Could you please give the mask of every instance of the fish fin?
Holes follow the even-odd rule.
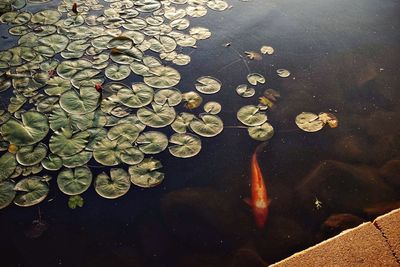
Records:
[[[243,201],[251,207],[252,207],[252,203],[250,198],[244,198]]]

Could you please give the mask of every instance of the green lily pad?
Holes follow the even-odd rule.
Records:
[[[7,152],[0,157],[0,181],[6,180],[7,179],[13,174],[15,170],[17,165],[17,161],[16,160],[15,155],[11,154],[12,153]]]
[[[325,123],[321,120],[320,120],[318,115],[313,113],[307,112],[303,112],[296,116],[295,122],[298,127],[302,130],[308,132],[316,132],[320,130],[324,127]]]
[[[8,141],[13,144],[18,145],[31,145],[36,143],[40,141],[47,135],[49,128],[48,122],[46,116],[40,113],[33,111],[29,111],[21,114],[21,118],[22,122],[13,119],[9,119],[6,123],[2,125],[1,130],[4,140]]]
[[[160,88],[160,89],[173,87],[174,86],[178,84],[181,78],[179,72],[172,68],[167,66],[158,66],[160,67],[155,67],[150,69],[150,72],[154,75],[144,77],[144,82],[148,85],[155,88]]]
[[[82,87],[79,91],[79,95],[75,90],[71,90],[64,93],[60,96],[60,106],[67,112],[73,114],[83,114],[91,112],[95,110],[99,104],[100,97],[100,93],[93,87]]]
[[[211,102],[207,102],[204,106],[204,111],[210,114],[214,115],[219,114],[222,108],[220,104],[218,102],[210,101]]]
[[[191,5],[186,8],[186,10],[187,14],[192,17],[202,17],[206,15],[207,13],[207,8],[201,5],[199,5],[191,6]]]
[[[78,167],[73,170],[71,169],[64,169],[58,174],[57,179],[57,183],[59,188],[64,194],[69,195],[78,195],[86,191],[89,187],[92,181],[92,173],[88,167]]]
[[[249,127],[248,130],[250,137],[258,141],[266,141],[270,139],[274,134],[274,130],[272,126],[267,122],[257,126]]]
[[[170,107],[175,106],[179,104],[182,100],[182,96],[181,92],[178,89],[174,88],[171,88],[167,89],[162,89],[157,91],[154,96],[154,102],[160,105],[164,105],[166,102]]]
[[[108,199],[115,199],[124,195],[129,191],[131,183],[129,174],[123,169],[117,168],[112,168],[110,171],[110,176],[104,172],[98,175],[96,179],[94,184],[96,192],[101,196]]]
[[[62,166],[63,162],[61,158],[55,154],[50,154],[45,158],[43,159],[41,163],[42,165],[46,170],[53,171],[59,170]]]
[[[62,61],[57,67],[57,74],[61,77],[66,79],[70,79],[71,78],[77,73],[82,70],[92,67],[92,63],[87,60],[83,59],[79,59],[77,60],[70,60]]]
[[[49,120],[50,128],[54,131],[60,130],[62,128],[70,128],[74,131],[85,130],[93,126],[95,118],[94,117],[95,113],[93,112],[85,114],[70,114],[66,112],[59,106],[54,106],[52,112],[49,116]]]
[[[14,190],[18,192],[14,200],[15,204],[22,207],[27,207],[35,205],[41,202],[46,198],[49,191],[48,183],[42,181],[42,177],[36,176],[31,176],[20,181],[15,185]]]
[[[31,19],[31,22],[37,24],[50,24],[48,25],[54,24],[60,19],[62,15],[60,12],[53,10],[42,10],[44,11],[40,11],[34,14]]]
[[[142,129],[133,124],[126,123],[122,123],[114,126],[109,130],[107,136],[110,140],[114,140],[118,139],[119,141],[120,142],[127,141],[130,143],[134,143]]]
[[[35,165],[39,163],[46,157],[47,153],[47,146],[41,143],[36,146],[37,147],[31,146],[24,146],[19,149],[16,155],[16,160],[17,158],[18,163],[24,166],[31,166]]]
[[[88,163],[92,157],[92,152],[86,151],[83,150],[77,154],[70,156],[63,157],[62,162],[65,167],[70,168],[74,168],[82,166]]]
[[[141,12],[152,12],[158,10],[161,6],[161,5],[160,1],[156,0],[139,0],[134,2],[136,9],[137,10]]]
[[[187,133],[174,133],[170,138],[169,142],[174,145],[170,146],[169,145],[169,150],[172,155],[176,157],[183,158],[187,158],[192,157],[196,155],[200,152],[201,148],[201,141],[199,137],[195,135]]]
[[[83,207],[84,203],[84,202],[83,198],[79,195],[72,195],[74,196],[70,196],[68,202],[68,206],[70,209],[74,209],[78,207]]]
[[[189,128],[190,123],[195,117],[194,115],[190,113],[183,112],[179,114],[171,125],[172,128],[175,132],[180,133],[186,133],[188,126]]]
[[[164,36],[163,35],[155,37],[154,37],[149,40],[150,46],[150,50],[151,50],[158,53],[163,52],[168,53],[174,51],[177,45],[174,39],[168,36]]]
[[[265,79],[261,74],[255,73],[250,73],[252,74],[248,74],[247,77],[248,82],[252,85],[257,85],[258,83],[263,84],[267,81]]]
[[[74,75],[71,81],[71,83],[74,87],[78,88],[85,87],[91,87],[93,91],[93,89],[95,84],[102,84],[105,80],[99,77],[96,77],[101,71],[97,69],[92,68],[88,68],[80,71]],[[90,81],[94,80],[93,81],[93,82]]]
[[[154,131],[147,131],[149,132],[144,132],[137,138],[136,143],[141,151],[146,154],[156,154],[161,152],[165,150],[168,145],[168,139],[166,135],[160,132]]]
[[[77,132],[76,134],[72,134],[72,131],[69,129],[64,129],[61,131],[56,131],[51,137],[49,143],[50,151],[55,154],[62,157],[71,156],[76,154],[83,150],[88,142],[89,134],[87,131],[81,132]]]
[[[289,71],[285,69],[279,69],[276,71],[278,75],[279,76],[283,78],[289,77],[290,75],[290,71]]]
[[[54,96],[58,96],[67,91],[70,89],[71,89],[71,81],[57,76],[50,79],[46,82],[48,86],[44,90],[47,95]]]
[[[237,117],[239,121],[248,126],[257,126],[262,124],[266,122],[267,120],[267,116],[264,112],[260,112],[260,108],[256,106],[252,105],[246,105],[239,109],[237,113]]]
[[[164,174],[158,171],[157,170],[163,167],[160,161],[152,158],[146,158],[140,163],[134,166],[129,167],[129,171],[131,182],[137,186],[147,188],[156,186],[160,184],[164,179]]]
[[[126,151],[133,146],[128,142],[118,142],[118,139],[114,140],[111,140],[107,138],[104,138],[98,142],[94,147],[93,152],[94,159],[98,162],[106,166],[114,166],[119,164],[122,162],[121,158],[123,154],[127,154],[132,153],[137,151],[130,151],[132,150]],[[142,156],[140,150],[139,153],[135,153],[136,160],[140,162]],[[130,162],[132,161],[131,157],[127,156]]]
[[[136,83],[132,84],[132,89],[126,88],[124,88],[118,91],[117,95],[121,102],[123,104],[128,107],[135,108],[140,108],[145,106],[149,104],[153,99],[154,92],[152,88],[143,83]]]
[[[128,77],[130,75],[131,71],[129,67],[130,66],[113,64],[111,65],[110,65],[106,68],[105,73],[106,77],[110,79],[115,81],[119,81],[124,79]]]
[[[27,101],[27,98],[22,95],[18,94],[16,94],[16,95],[10,98],[10,102],[8,106],[8,112],[13,113],[14,113],[20,109]]]
[[[14,189],[15,184],[11,181],[1,181],[0,184],[0,209],[2,209],[6,207],[12,202],[15,197],[16,193]]]
[[[206,94],[213,94],[218,92],[221,88],[221,82],[215,78],[214,78],[210,76],[204,76],[197,79],[198,84],[197,82],[195,85],[196,89],[200,92]]]
[[[211,0],[207,2],[207,7],[208,7],[213,10],[218,11],[222,11],[226,10],[229,6],[227,2],[222,0]]]
[[[196,118],[191,121],[189,127],[190,125],[191,130],[197,134],[204,137],[212,137],[217,135],[222,132],[223,128],[223,123],[221,119],[217,116],[215,115],[203,114],[205,115],[200,115],[200,118]]]
[[[152,109],[146,107],[142,108],[141,108],[137,111],[137,115],[140,121],[144,124],[150,126],[154,128],[161,128],[166,126],[170,124],[174,121],[176,114],[176,113],[173,107],[170,107],[166,105],[159,105],[155,103],[152,103]]]
[[[40,43],[43,45],[49,46],[54,52],[55,53],[59,53],[66,49],[67,46],[69,42],[69,40],[66,36],[58,34],[51,34],[53,35],[46,36],[39,39],[39,43]]]
[[[247,86],[246,84],[242,84],[238,86],[237,85],[236,91],[239,95],[246,98],[251,97],[255,95],[255,89]]]
[[[211,32],[206,28],[202,27],[192,27],[189,32],[190,35],[194,38],[198,40],[202,40],[207,39],[211,36]]]
[[[107,131],[103,128],[91,128],[87,130],[86,130],[89,134],[90,136],[87,144],[85,150],[92,151],[93,151],[95,145],[100,141],[107,136]]]

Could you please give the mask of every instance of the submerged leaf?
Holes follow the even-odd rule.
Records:
[[[168,145],[168,139],[166,135],[160,132],[154,131],[143,132],[137,139],[136,142],[137,143],[140,150],[141,151],[146,154],[156,154],[161,152],[165,150]]]

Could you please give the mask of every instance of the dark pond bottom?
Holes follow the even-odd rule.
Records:
[[[132,187],[128,194],[118,200],[110,201],[100,198],[91,187],[84,195],[85,207],[71,211],[67,205],[68,198],[52,185],[49,201],[32,208],[9,207],[0,212],[1,266],[265,266],[356,225],[400,206],[400,77],[399,73],[400,59],[400,2],[392,0],[357,0],[297,1],[293,0],[240,2],[231,0],[232,9],[223,13],[212,12],[204,18],[194,19],[193,24],[208,27],[214,36],[201,43],[193,53],[190,65],[178,69],[184,78],[181,86],[192,86],[197,77],[210,74],[223,82],[223,90],[213,98],[224,106],[221,116],[227,126],[238,125],[235,112],[250,101],[238,97],[234,91],[237,85],[246,82],[247,68],[241,61],[225,67],[239,58],[231,48],[222,46],[229,41],[238,52],[257,50],[265,43],[275,48],[275,55],[260,61],[249,62],[250,70],[267,76],[267,86],[281,92],[280,102],[267,114],[276,134],[258,158],[264,176],[271,204],[268,220],[263,230],[256,228],[250,208],[242,200],[250,194],[250,157],[259,143],[250,139],[245,129],[227,128],[216,138],[204,140],[200,156],[183,161],[171,157],[166,153],[160,155],[166,175],[164,183],[157,188],[144,190]],[[311,134],[300,131],[294,123],[294,117],[302,111],[321,112],[336,112],[340,127]],[[292,74],[288,79],[276,79],[276,68],[288,68]],[[322,202],[320,209],[315,204],[316,199]]]

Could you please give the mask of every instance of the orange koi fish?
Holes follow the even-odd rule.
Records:
[[[252,208],[254,217],[257,227],[261,229],[264,227],[268,214],[269,202],[263,176],[260,169],[257,158],[258,147],[254,153],[253,152],[251,163],[251,198],[248,203]]]

